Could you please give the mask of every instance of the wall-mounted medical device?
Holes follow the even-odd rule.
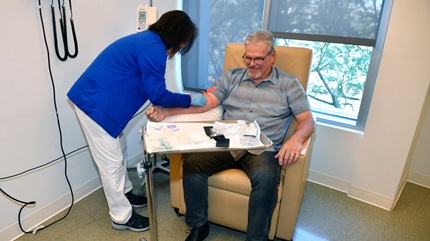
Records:
[[[136,31],[139,32],[147,29],[147,27],[155,22],[157,18],[156,7],[150,7],[146,5],[145,6],[139,5],[137,8],[137,18]]]

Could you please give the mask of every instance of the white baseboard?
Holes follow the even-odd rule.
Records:
[[[70,194],[68,194],[49,204],[25,218],[21,221],[23,226],[25,229],[32,230],[37,227],[42,223],[56,215],[70,206]],[[101,182],[99,177],[97,177],[92,180],[74,190],[75,203],[90,194],[96,190],[101,186]],[[0,234],[1,240],[14,240],[23,235],[21,231],[18,222],[1,231]]]
[[[408,175],[407,181],[424,187],[429,188],[430,188],[430,176],[425,175],[411,171],[410,171]]]
[[[315,183],[337,190],[346,193],[350,197],[364,202],[390,211],[394,203],[394,199],[373,192],[368,190],[362,189],[356,186],[352,185],[348,181],[331,176],[321,173],[310,170],[308,176],[308,180]]]
[[[381,208],[389,211],[393,208],[395,203],[395,199],[364,189],[361,188],[353,185],[350,185],[350,187],[349,191],[347,195],[350,197],[361,201]]]
[[[321,173],[315,171],[309,170],[308,178],[308,182],[309,181],[337,190],[341,192],[347,193],[350,187],[350,183],[348,181],[331,176]]]

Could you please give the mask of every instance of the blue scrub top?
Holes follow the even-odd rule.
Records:
[[[78,107],[97,123],[108,133],[115,138],[121,133],[133,116],[148,99],[155,105],[167,107],[190,107],[191,97],[187,94],[172,93],[166,89],[165,78],[165,73],[167,57],[166,48],[159,35],[151,31],[143,31],[122,38],[114,42],[101,52],[71,88],[67,94],[68,98]]]

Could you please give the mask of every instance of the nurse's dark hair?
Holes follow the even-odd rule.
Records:
[[[190,18],[185,12],[178,10],[174,10],[165,13],[153,24],[149,26],[148,30],[152,31],[158,34],[168,49],[172,48],[175,53],[181,51],[182,56],[189,51],[193,44],[198,34],[198,30],[196,26]],[[184,44],[184,46],[181,50],[181,44]]]

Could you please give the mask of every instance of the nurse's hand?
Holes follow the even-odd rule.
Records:
[[[198,106],[203,106],[205,105],[207,101],[206,96],[202,93],[194,93],[190,95],[191,99],[191,105]]]

